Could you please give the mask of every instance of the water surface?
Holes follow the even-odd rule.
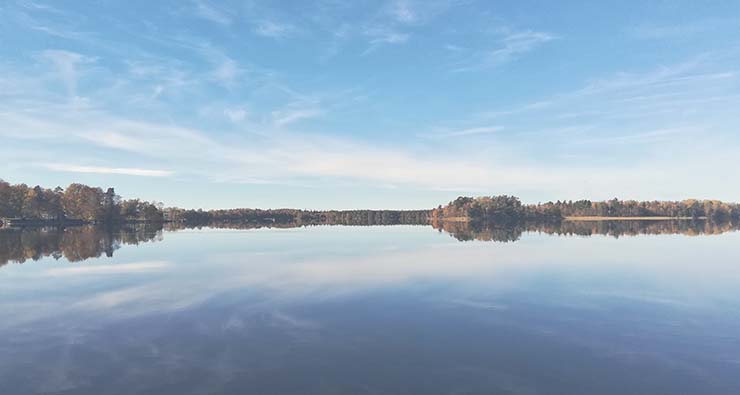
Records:
[[[428,226],[315,227],[284,229],[103,230],[88,228],[0,231],[0,296],[0,394],[335,394],[358,393],[381,394],[594,394],[740,393],[740,233],[703,226],[691,230],[684,225],[636,226],[625,229],[593,224],[580,228],[494,230],[462,228],[436,230]]]

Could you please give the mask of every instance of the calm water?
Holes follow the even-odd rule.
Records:
[[[287,229],[146,231],[115,233],[76,229],[0,233],[0,287],[0,394],[609,394],[740,394],[740,232],[691,231],[669,225],[675,232],[629,232],[638,236],[557,236],[562,230],[542,232],[516,231],[514,237],[493,237],[499,233],[449,229],[454,235],[425,226],[353,227],[332,226]],[[482,240],[518,240],[507,243]]]

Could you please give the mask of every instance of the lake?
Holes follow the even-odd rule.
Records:
[[[726,227],[669,222],[628,224],[594,224],[508,229],[475,229],[463,224],[444,226],[328,226],[246,229],[131,229],[111,231],[94,228],[0,229],[0,394],[600,394],[740,394],[740,233]]]

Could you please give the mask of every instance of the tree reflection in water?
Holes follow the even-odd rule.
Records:
[[[713,235],[738,230],[740,225],[729,221],[725,222],[716,222],[705,220],[617,220],[595,221],[568,221],[564,220],[548,222],[515,222],[504,224],[499,224],[480,222],[433,222],[432,226],[441,232],[446,232],[458,240],[463,241],[475,240],[504,242],[517,241],[524,232],[533,232],[564,236],[581,236],[604,235],[617,238],[624,236],[671,234],[680,234],[688,236],[703,235]]]
[[[159,224],[138,224],[118,227],[80,226],[76,227],[0,228],[0,266],[12,262],[21,263],[46,257],[57,259],[64,257],[70,263],[103,256],[112,257],[114,252],[124,245],[135,245],[146,242],[163,240],[163,226]],[[621,220],[617,221],[564,221],[542,222],[513,222],[504,224],[432,221],[431,226],[441,232],[446,232],[459,241],[477,240],[482,241],[511,242],[519,240],[524,232],[533,232],[564,236],[581,236],[604,235],[615,237],[654,234],[712,235],[737,230],[739,225],[731,222],[714,222],[706,220],[685,221],[681,220]],[[206,223],[202,227],[238,229],[277,228],[290,228],[306,226],[327,226],[292,223],[229,223]],[[164,230],[171,231],[192,228],[181,224],[164,224]],[[363,225],[378,225],[374,222]]]
[[[70,227],[14,228],[0,228],[0,266],[10,262],[22,263],[31,260],[36,261],[44,257],[50,257],[57,259],[64,257],[68,262],[75,262],[98,257],[104,254],[108,257],[112,257],[114,252],[123,245],[135,245],[145,242],[162,240],[162,225],[138,225],[115,227],[82,226]]]

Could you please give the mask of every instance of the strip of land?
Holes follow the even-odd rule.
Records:
[[[468,222],[500,224],[571,221],[661,221],[706,219],[710,221],[740,223],[740,204],[723,202],[718,200],[642,201],[613,199],[608,201],[570,200],[525,205],[516,197],[507,195],[472,197],[460,196],[446,205],[431,209],[409,210],[340,210],[266,209],[244,208],[207,210],[166,207],[161,203],[121,198],[112,187],[105,189],[74,183],[65,188],[46,189],[40,186],[30,187],[25,184],[13,184],[0,180],[0,226],[69,226],[87,224],[115,224],[180,223],[188,225],[229,224],[284,225],[312,225],[333,224],[354,225],[427,224],[431,222],[464,223]]]
[[[659,216],[642,216],[624,217],[602,216],[566,216],[564,219],[567,221],[632,221],[636,220],[645,221],[656,220],[660,221],[671,220],[684,220],[705,219],[708,218],[704,216],[698,217],[683,216],[679,217]]]
[[[472,218],[468,217],[442,217],[441,220],[447,222],[470,222]]]

